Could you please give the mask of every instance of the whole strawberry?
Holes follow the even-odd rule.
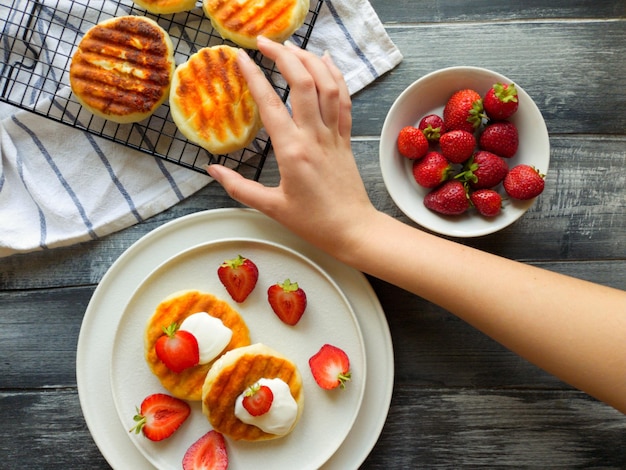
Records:
[[[470,206],[470,204],[465,185],[461,182],[457,180],[451,180],[446,182],[440,187],[429,192],[424,198],[424,205],[429,209],[444,215],[459,215],[464,213]]]
[[[509,170],[508,165],[504,159],[495,154],[485,151],[478,151],[466,165],[464,171],[456,176],[463,181],[467,181],[472,189],[478,189],[493,188],[502,182]]]
[[[472,133],[478,129],[482,122],[484,116],[482,99],[479,93],[472,89],[463,89],[455,92],[448,100],[445,105],[443,113],[444,124],[447,131],[460,129]]]
[[[439,152],[431,151],[426,154],[421,160],[414,161],[412,170],[415,180],[420,186],[431,189],[436,187],[448,179],[452,170],[452,167],[449,161]]]
[[[476,146],[476,139],[472,133],[464,130],[452,130],[442,135],[439,142],[442,155],[453,163],[462,163],[468,160],[472,155]]]
[[[480,189],[470,194],[470,200],[472,204],[480,214],[486,217],[495,217],[501,212],[502,202],[502,198],[500,194],[494,190],[490,189]]]
[[[445,131],[444,121],[439,115],[435,114],[430,114],[423,117],[418,124],[418,128],[423,132],[427,139],[431,142],[438,142],[440,137]]]
[[[423,157],[427,152],[429,148],[429,141],[421,130],[412,126],[407,126],[402,128],[398,136],[397,144],[398,150],[402,156],[411,159],[418,159]]]
[[[505,158],[511,158],[516,154],[519,144],[519,137],[517,128],[512,122],[506,121],[499,121],[487,125],[479,137],[478,142],[479,148],[489,151]]]
[[[484,111],[491,120],[504,120],[509,118],[517,111],[519,103],[517,90],[514,84],[508,84],[496,83],[488,90],[483,99],[483,103]]]
[[[545,175],[540,173],[537,169],[532,166],[524,164],[519,164],[510,170],[503,182],[504,189],[511,198],[522,200],[526,200],[534,198],[543,192],[545,185]]]

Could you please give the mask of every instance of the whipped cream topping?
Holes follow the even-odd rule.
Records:
[[[191,315],[184,319],[179,328],[181,330],[189,331],[197,340],[199,349],[199,363],[204,364],[208,363],[217,357],[231,341],[232,335],[232,330],[225,326],[220,319],[212,316],[205,312],[199,312]]]
[[[245,423],[256,426],[266,433],[278,435],[286,434],[292,427],[297,417],[298,409],[297,404],[291,393],[288,385],[282,380],[278,378],[270,379],[262,378],[256,383],[267,386],[272,390],[274,399],[268,412],[259,416],[252,416],[243,406],[243,399],[245,395],[245,391],[236,399],[235,406],[235,416]]]

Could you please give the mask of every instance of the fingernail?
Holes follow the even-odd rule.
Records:
[[[257,37],[257,44],[261,43],[262,44],[266,44],[272,41],[264,36],[261,35]]]
[[[289,40],[285,40],[283,44],[287,47],[297,49],[299,49],[292,41],[288,39]]]
[[[243,62],[247,62],[251,61],[251,59],[248,54],[245,50],[240,48],[240,49],[237,50],[237,59]]]

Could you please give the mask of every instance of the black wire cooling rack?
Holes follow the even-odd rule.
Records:
[[[262,131],[250,145],[240,151],[226,155],[215,155],[188,141],[178,130],[171,117],[167,101],[147,120],[131,124],[117,124],[95,116],[81,106],[71,92],[69,85],[69,67],[73,51],[88,28],[108,18],[126,15],[142,15],[154,19],[169,33],[175,48],[176,64],[181,63],[202,47],[230,43],[220,37],[204,14],[200,4],[192,11],[169,15],[153,15],[134,5],[131,0],[9,0],[3,0],[0,11],[0,100],[20,108],[165,160],[205,174],[204,165],[211,163],[224,164],[240,171],[246,169],[251,172],[254,179],[258,179],[271,146],[270,138]],[[256,51],[249,51],[250,55],[264,71],[283,100],[287,100],[289,89],[272,62],[267,61]],[[321,7],[323,0],[313,0],[304,24],[290,40],[303,48],[307,45]]]

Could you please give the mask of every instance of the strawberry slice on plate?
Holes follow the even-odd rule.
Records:
[[[183,458],[182,464],[183,470],[226,470],[228,466],[228,457],[225,440],[222,434],[212,430],[204,435],[188,448]]]
[[[268,292],[268,302],[277,316],[285,323],[292,326],[296,325],[304,313],[307,305],[307,299],[305,291],[300,287],[297,282],[291,282],[288,278],[282,283],[278,283],[269,287]]]
[[[351,378],[350,363],[348,355],[341,348],[328,344],[324,344],[317,353],[309,359],[309,365],[314,379],[319,386],[324,389],[330,390],[338,387],[345,388],[346,384]]]
[[[186,402],[180,399],[164,394],[156,393],[146,397],[142,402],[141,405],[133,419],[137,423],[134,427],[130,429],[130,432],[135,431],[136,434],[143,432],[144,436],[150,440],[155,441],[159,441],[170,437],[182,424],[189,417],[191,410],[190,405]]]
[[[257,266],[249,259],[238,255],[237,258],[226,260],[219,266],[217,273],[220,280],[233,300],[239,303],[244,302],[256,285],[259,276]]]
[[[274,398],[272,390],[267,385],[261,385],[257,383],[251,386],[246,391],[242,403],[243,407],[253,416],[260,416],[268,412],[270,409]]]

